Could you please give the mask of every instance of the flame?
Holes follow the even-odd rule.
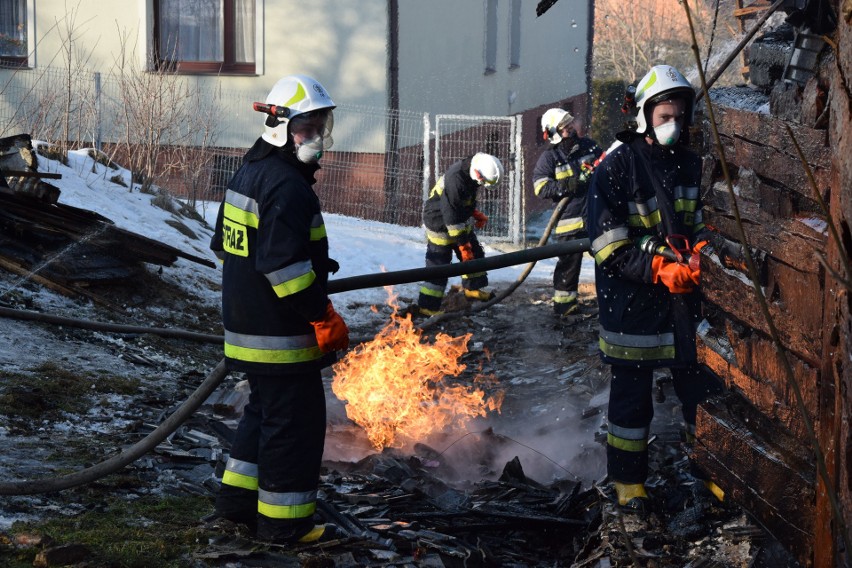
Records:
[[[345,403],[347,416],[365,429],[370,442],[377,451],[389,447],[403,447],[407,441],[422,440],[431,433],[460,429],[471,419],[493,410],[499,411],[504,394],[500,390],[489,396],[476,385],[488,383],[489,378],[477,374],[473,384],[451,384],[445,379],[457,376],[467,368],[458,359],[468,351],[467,345],[472,333],[457,338],[439,332],[431,344],[423,341],[421,330],[413,325],[410,313],[400,317],[392,287],[385,287],[389,294],[388,304],[393,308],[390,322],[369,342],[360,345],[334,366],[332,392]]]

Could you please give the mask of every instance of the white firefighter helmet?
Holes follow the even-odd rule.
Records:
[[[290,75],[282,78],[274,85],[266,98],[266,108],[259,108],[256,103],[255,108],[268,113],[262,138],[270,144],[280,147],[285,145],[288,141],[288,123],[295,117],[317,110],[328,109],[328,118],[324,137],[329,137],[324,147],[330,147],[330,134],[333,123],[333,117],[331,110],[335,108],[335,104],[321,84],[313,78],[302,75]]]
[[[560,131],[574,120],[574,116],[567,111],[560,108],[553,108],[548,110],[542,115],[541,122],[541,126],[544,139],[555,145],[562,141],[562,136]]]
[[[682,74],[675,68],[668,65],[658,65],[653,67],[639,82],[636,89],[635,99],[637,111],[637,127],[636,132],[640,134],[649,134],[651,129],[649,124],[650,120],[649,110],[655,103],[672,98],[682,97],[686,102],[684,128],[692,124],[695,102],[695,90]]]
[[[498,183],[502,178],[504,171],[503,165],[499,159],[487,153],[477,153],[472,157],[469,174],[472,179],[486,186],[492,186]]]

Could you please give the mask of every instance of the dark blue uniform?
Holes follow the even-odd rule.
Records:
[[[328,304],[327,283],[329,265],[328,246],[319,200],[312,188],[318,166],[301,163],[293,156],[259,138],[230,182],[219,212],[211,247],[223,260],[222,301],[226,359],[229,370],[245,372],[252,391],[233,444],[216,505],[219,515],[257,527],[259,537],[266,540],[297,538],[312,528],[326,424],[325,398],[320,372],[329,362],[320,350],[311,321],[321,320]]]
[[[609,407],[608,474],[612,480],[624,483],[643,483],[647,475],[647,442],[653,413],[652,394],[652,372],[657,367],[670,367],[688,429],[694,429],[697,404],[716,388],[716,384],[696,363],[695,330],[700,317],[700,298],[698,290],[685,294],[673,294],[662,284],[654,284],[652,278],[652,256],[636,247],[642,236],[654,236],[664,242],[671,226],[678,227],[692,244],[709,237],[703,221],[700,196],[701,162],[699,157],[685,147],[678,145],[668,148],[648,144],[642,136],[612,150],[595,171],[589,192],[587,220],[591,249],[596,265],[595,279],[599,310],[600,332],[599,345],[602,358],[612,369]],[[659,195],[642,159],[648,164],[663,194]]]
[[[475,259],[484,258],[484,252],[473,230],[472,216],[477,204],[477,193],[480,187],[478,183],[470,177],[471,157],[453,163],[436,183],[424,204],[423,211],[423,220],[427,235],[426,267],[451,264],[453,253],[460,259],[459,245],[467,243],[471,244]],[[448,278],[435,278],[424,282],[421,286],[418,302],[420,308],[435,312],[440,310]],[[478,290],[488,285],[487,272],[480,272],[461,276],[463,288],[467,290]]]
[[[561,215],[553,234],[557,242],[585,237],[586,231],[583,217],[585,212],[587,191],[589,183],[588,167],[582,164],[592,165],[603,152],[595,142],[588,138],[568,137],[542,153],[539,157],[533,172],[534,189],[536,196],[558,202],[565,197],[571,198]],[[583,253],[573,253],[558,257],[553,276],[554,292],[554,309],[558,315],[576,309],[578,285],[581,268]]]

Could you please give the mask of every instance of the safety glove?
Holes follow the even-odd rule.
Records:
[[[672,294],[678,294],[691,292],[700,281],[700,269],[692,269],[690,265],[671,261],[661,256],[654,256],[652,260],[652,279],[655,284],[660,283],[664,284]]]
[[[474,260],[474,255],[472,246],[470,242],[459,244],[458,246],[461,259],[463,262],[466,261]]]
[[[488,218],[485,214],[478,210],[474,209],[472,215],[474,219],[474,224],[475,228],[480,229],[484,228],[488,222]]]
[[[317,340],[320,350],[324,353],[346,349],[349,344],[349,331],[347,326],[343,319],[334,309],[331,301],[329,301],[322,319],[310,322],[314,328]]]
[[[569,177],[559,181],[559,191],[558,198],[572,197],[578,194],[579,182],[576,176],[572,175]]]
[[[332,274],[336,274],[339,271],[340,267],[339,263],[334,259],[330,258],[328,258],[328,272]]]

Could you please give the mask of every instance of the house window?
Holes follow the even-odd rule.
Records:
[[[256,0],[154,0],[154,44],[156,69],[184,73],[212,73],[255,74],[256,20]]]
[[[497,13],[497,4],[498,0],[486,0],[485,27],[485,48],[484,52],[485,66],[485,74],[490,74],[496,72],[497,46],[497,26],[498,22]]]
[[[510,26],[509,47],[509,69],[514,69],[520,67],[521,37],[521,0],[511,0]]]
[[[0,65],[27,66],[28,62],[28,33],[27,10],[27,0],[5,0],[0,3]]]

